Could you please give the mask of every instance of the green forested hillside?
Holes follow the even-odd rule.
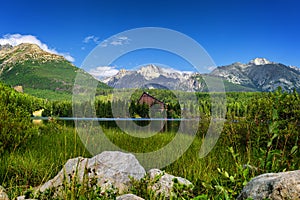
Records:
[[[61,56],[49,53],[42,50],[37,46],[32,44],[23,44],[6,49],[0,51],[0,81],[4,82],[12,86],[16,86],[19,85],[23,87],[24,92],[40,97],[50,99],[71,99],[72,91],[77,71],[81,70],[65,59]],[[98,88],[105,89],[109,87],[103,83],[99,82]],[[91,80],[94,77],[90,76]]]
[[[77,68],[69,63],[68,61],[49,61],[46,63],[38,63],[31,61],[25,61],[27,62],[18,63],[12,66],[11,70],[4,71],[1,75],[1,80],[13,86],[18,85],[22,85],[26,91],[26,88],[38,89],[58,91],[62,91],[71,92],[73,83],[75,77]]]

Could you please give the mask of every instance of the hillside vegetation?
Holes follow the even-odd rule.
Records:
[[[33,97],[29,95],[23,94],[18,93],[13,89],[6,85],[0,83],[0,120],[0,153],[7,151],[12,151],[17,149],[21,144],[25,144],[30,137],[37,133],[37,129],[33,125],[30,118],[32,112],[41,108],[44,104],[44,100]]]
[[[71,99],[73,87],[77,72],[81,70],[65,59],[64,57],[46,52],[41,49],[36,45],[32,44],[21,44],[14,47],[10,46],[6,46],[6,48],[0,49],[0,81],[4,82],[12,86],[22,86],[25,93],[31,94],[35,96],[43,98],[60,100],[61,99]],[[110,88],[105,84],[99,81],[98,88],[101,89],[106,89]],[[94,79],[91,75],[90,79]]]

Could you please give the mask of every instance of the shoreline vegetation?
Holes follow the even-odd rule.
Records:
[[[194,187],[186,196],[177,195],[179,199],[235,199],[246,184],[255,176],[269,172],[279,172],[299,169],[300,165],[299,137],[300,129],[300,97],[297,92],[287,93],[279,89],[273,92],[266,93],[252,92],[242,93],[234,92],[226,93],[226,120],[220,137],[212,151],[204,158],[199,158],[199,151],[204,137],[208,129],[211,116],[211,103],[208,93],[197,93],[198,107],[190,102],[187,94],[183,94],[187,100],[182,106],[172,95],[172,91],[153,90],[151,94],[165,102],[169,105],[166,117],[173,119],[180,119],[186,109],[189,114],[199,114],[202,120],[197,130],[196,136],[188,149],[178,160],[162,169],[168,173],[188,179],[193,183]],[[17,92],[8,86],[0,83],[0,131],[0,184],[5,188],[10,199],[26,194],[34,188],[54,177],[63,166],[68,159],[80,156],[85,157],[92,157],[74,127],[74,123],[67,123],[58,119],[62,117],[72,117],[72,102],[67,100],[50,101]],[[178,123],[170,123],[168,129],[148,138],[136,138],[125,133],[113,122],[99,122],[105,137],[125,151],[136,153],[150,152],[160,149],[174,138],[178,130]],[[97,96],[94,104],[97,117],[113,117],[111,94]],[[149,106],[133,104],[119,104],[129,109],[129,117],[148,117]],[[42,116],[51,116],[54,120],[39,124],[33,124],[31,118],[34,111],[44,109]],[[140,183],[134,183],[136,194],[147,199],[147,193]],[[138,91],[132,95],[132,102],[136,102],[140,94]],[[87,199],[89,190],[82,194],[79,199]],[[222,116],[224,110],[219,109],[216,115]],[[192,137],[185,134],[183,137]],[[138,124],[144,126],[148,124]],[[76,192],[71,190],[67,192]]]

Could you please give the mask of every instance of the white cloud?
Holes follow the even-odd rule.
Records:
[[[166,73],[178,73],[182,75],[185,74],[192,74],[195,72],[191,71],[181,71],[170,67],[164,66],[161,65],[163,64],[158,64],[159,67],[160,65],[161,70],[165,72]]]
[[[212,71],[217,67],[213,66],[209,66],[211,67],[207,67],[207,69],[210,71]]]
[[[115,46],[119,46],[127,44],[129,44],[130,39],[126,36],[118,36],[120,37],[115,37],[109,40],[103,40],[105,41],[101,42],[101,45],[100,43],[101,47],[106,47],[110,45]]]
[[[119,36],[121,37],[117,37],[113,39],[110,43],[112,45],[116,46],[121,45],[128,44],[130,39],[128,37],[124,36]]]
[[[105,40],[99,44],[101,45],[99,46],[103,47],[107,47],[109,43],[108,44],[108,40]]]
[[[22,43],[29,43],[38,45],[41,49],[50,53],[64,56],[66,59],[72,62],[76,61],[75,60],[69,53],[62,53],[58,52],[54,49],[50,49],[46,44],[41,42],[36,36],[30,35],[12,34],[7,34],[0,38],[0,45],[11,44],[9,45],[16,46]]]
[[[189,74],[190,75],[195,73],[195,71],[182,71],[182,73],[187,74]]]
[[[102,79],[106,77],[108,77],[116,75],[116,74],[120,71],[115,68],[116,67],[110,66],[100,66],[96,68],[90,70],[89,73],[95,77],[95,78]]]
[[[118,39],[121,40],[128,40],[128,37],[126,36],[119,36]]]
[[[64,58],[71,62],[74,62],[76,60],[68,53],[59,53],[57,54],[64,56],[62,57],[66,57]]]
[[[99,38],[93,35],[91,35],[86,37],[85,37],[83,41],[83,43],[95,42],[93,43],[98,44],[100,43]]]
[[[110,43],[110,44],[114,46],[117,46],[122,45],[122,41],[120,40],[115,40]]]

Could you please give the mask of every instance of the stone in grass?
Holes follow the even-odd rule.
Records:
[[[130,181],[129,177],[139,180],[145,176],[145,170],[139,163],[135,156],[131,154],[117,151],[105,151],[91,158],[85,158],[79,157],[72,159],[68,160],[64,167],[55,177],[44,184],[38,189],[42,192],[48,189],[53,188],[58,188],[62,186],[66,182],[70,184],[71,180],[75,180],[79,183],[82,183],[86,181],[96,180],[98,186],[104,190],[109,189],[113,186],[115,188],[121,193],[127,191]]]
[[[9,200],[8,196],[5,191],[5,190],[1,185],[0,188],[0,200]]]
[[[292,171],[276,173],[268,173],[260,175],[254,178],[245,186],[240,194],[237,199],[240,200],[245,200],[249,198],[256,200],[268,199],[277,200],[287,200],[294,199],[292,200],[300,199],[300,170],[295,170],[297,171]]]
[[[193,186],[191,182],[186,179],[181,177],[177,177],[164,172],[158,169],[152,169],[148,171],[148,174],[150,178],[150,180],[154,181],[154,183],[151,187],[151,191],[152,189],[154,191],[156,195],[162,195],[167,198],[171,196],[172,196],[172,192],[174,184],[174,180],[177,179],[179,184],[180,184],[192,187]]]
[[[26,199],[25,196],[20,196],[16,198],[18,199],[16,200],[38,200],[36,199]]]
[[[125,194],[120,196],[119,196],[115,199],[118,200],[144,200],[144,199],[133,194]]]

